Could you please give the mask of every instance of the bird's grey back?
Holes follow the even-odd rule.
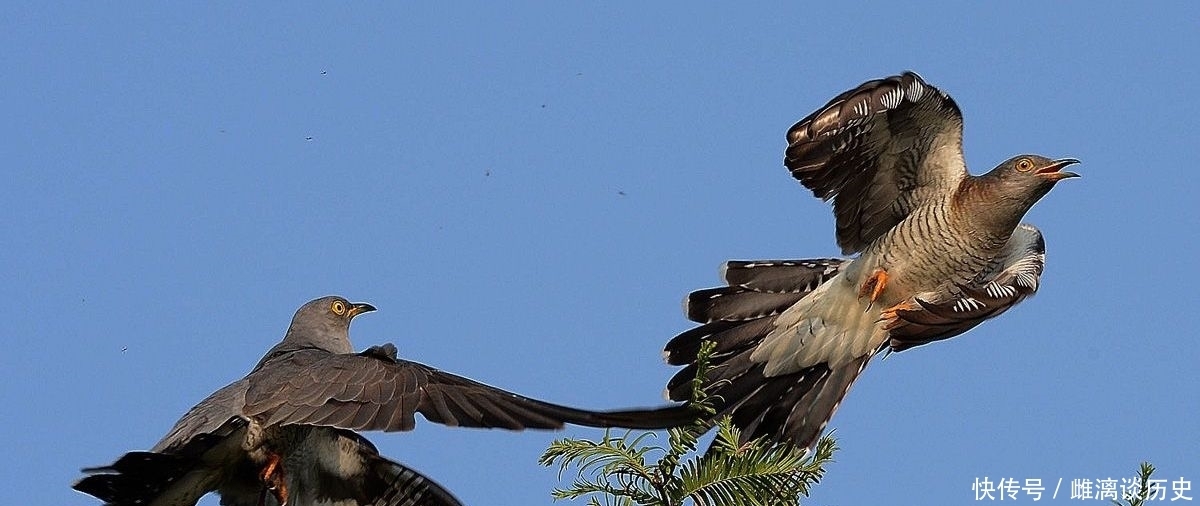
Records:
[[[150,451],[159,452],[176,450],[198,435],[212,433],[232,418],[237,417],[244,417],[242,410],[245,404],[245,398],[249,383],[248,378],[243,378],[218,390],[189,410],[174,426]]]
[[[345,300],[334,295],[309,301],[297,310],[283,339],[266,353],[249,375],[215,392],[187,412],[164,438],[154,446],[153,452],[180,447],[198,435],[213,432],[233,417],[245,418],[244,410],[246,395],[253,377],[271,374],[271,361],[288,355],[296,351],[316,349],[333,353],[352,353],[353,349],[348,336],[349,321],[335,317],[329,309],[334,301]]]

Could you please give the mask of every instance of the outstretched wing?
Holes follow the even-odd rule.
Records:
[[[823,200],[833,200],[838,243],[845,255],[858,252],[899,222],[915,207],[935,194],[949,190],[967,175],[962,155],[962,118],[960,110],[949,96],[925,82],[915,73],[907,72],[901,75],[867,82],[836,97],[825,106],[794,125],[788,132],[785,165],[798,180]]]
[[[956,336],[1006,311],[1037,291],[1045,260],[1045,244],[1041,232],[1031,225],[1022,224],[1017,227],[1002,251],[994,258],[990,265],[969,284],[944,286],[939,290],[916,295],[893,312],[884,328],[889,330],[891,351],[897,352],[931,342]]]
[[[693,420],[699,415],[685,405],[657,409],[602,412],[581,410],[536,400],[416,363],[396,358],[395,347],[389,344],[372,348],[360,354],[333,354],[319,350],[300,351],[268,363],[250,376],[251,384],[247,394],[245,412],[265,425],[300,424],[328,426],[356,430],[406,431],[414,428],[416,412],[433,422],[451,426],[510,429],[557,429],[568,423],[588,426],[654,429],[676,426]]]

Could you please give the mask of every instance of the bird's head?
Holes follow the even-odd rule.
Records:
[[[1033,205],[1050,191],[1059,181],[1070,178],[1079,177],[1077,173],[1061,170],[1080,161],[1072,158],[1051,159],[1038,155],[1027,154],[1014,157],[1002,163],[983,176],[974,179],[967,193],[977,193],[988,204],[991,211],[984,214],[985,220],[993,226],[1010,230]]]
[[[352,303],[340,296],[328,296],[310,301],[299,308],[293,318],[283,341],[293,343],[316,347],[337,353],[349,353],[353,351],[349,339],[348,330],[352,319],[357,315],[375,310],[375,306],[365,303]]]
[[[1014,157],[1004,162],[985,175],[986,179],[992,180],[991,184],[999,192],[995,193],[1020,202],[1026,210],[1046,194],[1058,181],[1081,176],[1073,172],[1061,170],[1069,165],[1080,163],[1078,159],[1068,158],[1054,160],[1038,155],[1027,154]]]
[[[1061,170],[1070,165],[1079,163],[1079,159],[1067,158],[1054,160],[1039,155],[1027,154],[1013,157],[999,165],[988,174],[997,178],[1007,191],[1018,191],[1037,195],[1036,199],[1046,194],[1058,181],[1069,178],[1080,177],[1077,173]]]

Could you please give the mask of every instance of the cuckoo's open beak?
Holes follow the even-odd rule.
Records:
[[[1077,173],[1060,170],[1065,167],[1073,164],[1080,163],[1079,159],[1067,158],[1055,160],[1048,165],[1036,171],[1037,175],[1053,182],[1068,178],[1081,177]]]
[[[352,318],[360,314],[373,311],[377,309],[370,304],[366,303],[353,303],[348,312],[349,317]]]

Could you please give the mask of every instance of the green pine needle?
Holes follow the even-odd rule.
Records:
[[[655,433],[629,431],[617,437],[606,431],[602,440],[564,439],[554,441],[538,461],[544,466],[559,466],[559,479],[571,468],[578,474],[569,487],[552,490],[554,499],[587,498],[587,506],[755,506],[796,505],[824,475],[824,465],[831,461],[837,445],[830,436],[823,437],[812,452],[785,444],[773,444],[758,440],[740,444],[741,433],[727,416],[717,420],[717,436],[706,454],[697,454],[698,439],[712,427],[710,420],[715,411],[702,382],[715,343],[704,344],[697,360],[697,380],[693,382],[693,404],[701,415],[694,424],[668,430],[667,447],[649,444]]]

